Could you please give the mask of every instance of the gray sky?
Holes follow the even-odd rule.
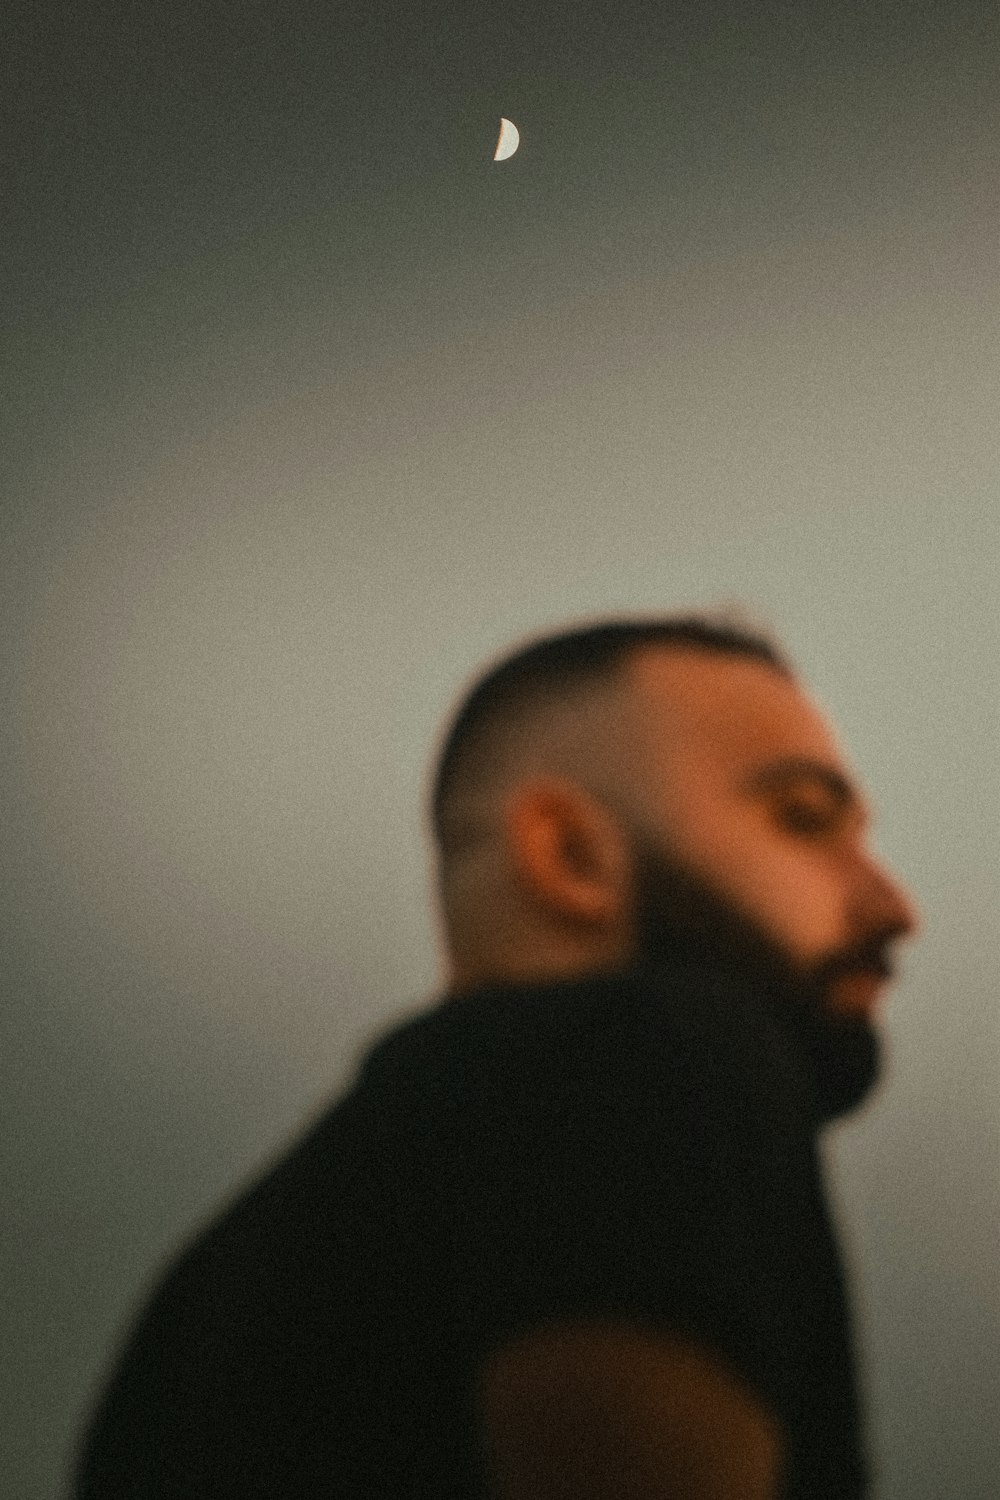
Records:
[[[572,33],[552,10],[429,6],[400,34],[378,5],[337,8],[337,21],[287,8],[219,6],[212,19],[113,2],[95,20],[16,24],[6,338],[3,567],[6,1045],[2,1048],[5,1176],[0,1446],[18,1500],[55,1500],[76,1431],[126,1322],[168,1254],[338,1093],[372,1039],[402,1013],[432,1003],[440,976],[423,809],[433,752],[457,693],[484,661],[523,634],[612,609],[683,609],[738,599],[771,625],[834,721],[876,807],[875,843],[921,903],[925,935],[906,949],[885,1021],[892,1064],[884,1091],[829,1138],[832,1186],[858,1313],[880,1500],[990,1500],[999,1492],[1000,1314],[996,870],[1000,531],[999,16],[987,8],[771,8],[580,6]],[[491,162],[501,114],[522,132],[515,157]]]

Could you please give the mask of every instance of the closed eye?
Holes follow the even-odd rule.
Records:
[[[836,831],[850,823],[862,830],[870,826],[871,814],[861,795],[839,768],[807,756],[793,755],[757,767],[738,783],[741,789],[752,795],[764,795],[775,808],[785,810],[778,815],[786,828],[802,836],[815,837]]]
[[[840,820],[839,812],[828,809],[821,809],[806,805],[789,805],[783,807],[780,814],[782,822],[790,831],[807,834],[819,834],[833,831]]]

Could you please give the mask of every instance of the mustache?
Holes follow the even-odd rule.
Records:
[[[834,978],[857,974],[875,975],[884,980],[895,978],[895,967],[885,952],[886,944],[899,934],[894,933],[889,935],[884,934],[862,946],[844,953],[824,967],[827,977]]]

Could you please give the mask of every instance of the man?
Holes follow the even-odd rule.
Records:
[[[692,618],[610,621],[530,644],[490,672],[465,699],[439,759],[432,809],[449,980],[446,1002],[401,1024],[373,1049],[353,1089],[302,1142],[179,1259],[139,1323],[92,1424],[79,1474],[77,1500],[311,1496],[539,1500],[839,1500],[866,1494],[863,1431],[842,1273],[824,1201],[815,1139],[821,1126],[861,1103],[879,1075],[875,1001],[891,971],[886,948],[918,928],[912,903],[866,848],[868,810],[827,722],[771,642],[727,624]]]

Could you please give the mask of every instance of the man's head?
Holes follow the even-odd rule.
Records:
[[[886,947],[917,930],[918,917],[907,895],[867,850],[865,806],[829,724],[767,637],[701,617],[614,621],[530,644],[481,680],[456,719],[439,763],[432,806],[452,995],[504,980],[550,981],[676,956],[696,956],[808,986],[831,1014],[868,1020],[877,982],[891,973]]]

